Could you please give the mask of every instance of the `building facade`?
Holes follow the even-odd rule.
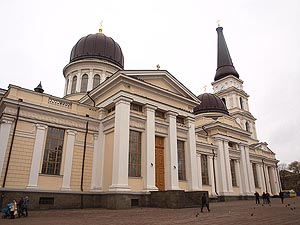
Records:
[[[267,143],[259,141],[256,134],[255,119],[249,110],[248,95],[243,89],[243,83],[233,65],[225,40],[222,27],[218,27],[218,68],[212,85],[214,94],[204,93],[197,97],[171,74],[164,70],[124,70],[124,59],[121,48],[114,40],[100,32],[81,38],[74,46],[71,52],[70,61],[63,70],[65,81],[64,97],[60,98],[44,93],[40,83],[34,91],[10,84],[7,90],[1,89],[0,94],[1,123],[0,128],[0,190],[8,195],[2,195],[2,202],[18,192],[30,195],[40,204],[54,204],[56,196],[81,196],[81,207],[83,194],[92,198],[95,206],[117,208],[129,199],[128,205],[155,205],[155,198],[149,200],[150,193],[158,193],[167,196],[171,193],[197,193],[201,191],[208,191],[209,195],[221,199],[252,196],[255,191],[278,195],[280,188],[275,154],[269,149]],[[77,207],[78,199],[68,203],[65,207]]]

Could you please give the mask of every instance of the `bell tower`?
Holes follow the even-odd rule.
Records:
[[[248,101],[249,96],[243,89],[243,81],[239,77],[238,73],[233,65],[231,57],[223,34],[223,27],[218,26],[216,30],[218,35],[218,43],[217,68],[216,73],[214,78],[214,82],[212,82],[213,89],[213,93],[222,99],[226,106],[228,110],[230,115],[236,118],[236,121],[240,124],[243,129],[251,133],[251,138],[255,141],[257,141],[256,127],[255,124],[256,118],[250,113]]]

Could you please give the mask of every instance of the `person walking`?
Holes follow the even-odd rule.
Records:
[[[19,218],[24,215],[23,210],[24,202],[23,197],[21,197],[17,205],[18,209],[18,216]]]
[[[27,195],[24,200],[23,209],[25,210],[22,212],[25,212],[25,217],[29,216],[28,215],[28,213],[29,199]]]
[[[208,212],[210,212],[209,205],[207,197],[205,193],[204,192],[201,198],[201,212],[203,212],[203,207],[205,207],[206,206],[208,210]]]
[[[281,191],[280,190],[279,196],[281,200],[281,203],[284,204],[284,193]]]
[[[264,204],[266,204],[266,193],[264,191],[262,195],[263,203]]]
[[[266,204],[271,204],[270,197],[270,195],[267,191],[266,193]]]
[[[255,195],[256,204],[260,204],[260,196],[258,192],[257,191],[253,194]]]

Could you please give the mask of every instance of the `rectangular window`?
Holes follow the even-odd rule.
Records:
[[[129,145],[129,152],[128,171],[128,176],[133,177],[140,177],[141,175],[141,132],[130,130]]]
[[[46,143],[44,154],[42,169],[42,174],[58,175],[60,174],[60,170],[62,158],[62,153],[64,138],[64,129],[56,128],[52,127],[48,127]]]
[[[177,140],[177,144],[178,160],[178,179],[181,180],[186,180],[186,176],[185,163],[185,156],[184,141]]]
[[[253,177],[254,177],[255,187],[258,188],[259,187],[257,174],[256,165],[255,163],[252,163]]]
[[[208,162],[207,155],[201,155],[201,168],[202,172],[201,170],[202,176],[202,184],[205,185],[209,185],[209,181],[208,168]]]
[[[236,187],[237,185],[236,175],[235,166],[235,160],[231,159],[230,162],[231,175],[232,179],[232,186]]]
[[[135,111],[142,112],[142,105],[134,103],[131,103],[130,105],[130,109]]]

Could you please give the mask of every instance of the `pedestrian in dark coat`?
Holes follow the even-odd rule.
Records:
[[[257,191],[253,194],[255,195],[256,204],[260,204],[260,196],[258,192]]]
[[[210,212],[208,200],[206,194],[204,193],[201,198],[201,204],[202,202],[201,207],[201,212],[203,212],[203,207],[205,207],[206,206],[209,212]]]
[[[26,196],[24,202],[23,207],[25,215],[26,218],[28,216],[28,212],[29,200],[28,196]]]
[[[279,194],[279,195],[281,199],[282,204],[284,204],[284,194],[281,190]]]
[[[266,193],[264,191],[262,195],[263,203],[264,204],[266,204]]]
[[[270,195],[267,191],[266,194],[266,202],[267,204],[271,204],[270,197]]]

